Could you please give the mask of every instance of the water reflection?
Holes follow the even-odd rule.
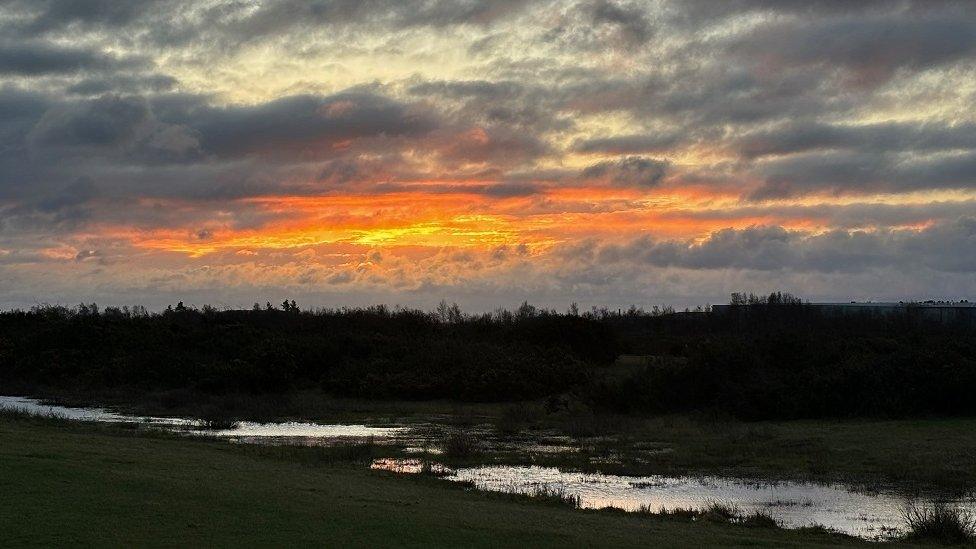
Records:
[[[715,477],[669,477],[659,476],[637,477],[561,471],[552,467],[526,466],[482,466],[446,471],[446,480],[472,483],[478,489],[497,492],[533,494],[541,487],[562,489],[569,495],[579,496],[584,508],[614,507],[634,511],[644,508],[654,511],[679,508],[700,508],[712,502],[732,503],[745,515],[764,510],[783,526],[790,528],[819,525],[841,532],[868,539],[878,539],[903,532],[906,501],[903,497],[889,493],[867,494],[852,491],[842,486],[797,482],[750,481]],[[420,460],[383,459],[374,461],[372,468],[404,473],[419,473],[423,466]],[[976,501],[970,498],[951,502],[971,511],[976,511]]]
[[[407,431],[405,427],[381,427],[356,424],[321,424],[301,422],[260,423],[247,421],[237,422],[226,428],[212,429],[206,421],[193,419],[127,415],[117,413],[101,408],[81,408],[44,404],[40,400],[22,397],[0,396],[0,409],[15,410],[48,417],[58,417],[73,420],[120,423],[136,423],[167,430],[227,438],[235,441],[254,443],[279,443],[317,444],[351,442],[370,440],[377,442],[391,441]]]
[[[382,458],[373,461],[370,469],[391,471],[396,473],[417,474],[424,472],[440,475],[448,475],[454,473],[451,469],[441,464],[431,462],[419,459]]]

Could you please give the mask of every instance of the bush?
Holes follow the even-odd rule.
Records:
[[[930,508],[920,507],[914,502],[910,502],[906,508],[904,515],[909,531],[905,538],[910,541],[929,541],[947,544],[963,544],[976,540],[976,520],[966,511],[939,503]]]

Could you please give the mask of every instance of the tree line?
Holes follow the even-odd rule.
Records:
[[[450,399],[462,401],[510,401],[537,399],[574,402],[600,410],[634,414],[715,411],[747,419],[867,416],[963,415],[976,413],[976,335],[972,326],[927,323],[913,315],[825,317],[793,295],[777,293],[770,296],[733,295],[734,314],[713,315],[702,311],[592,309],[582,312],[574,305],[563,313],[523,303],[518,309],[466,315],[457,305],[443,302],[433,311],[382,307],[307,310],[289,299],[278,306],[256,304],[251,310],[223,310],[179,304],[156,313],[142,307],[48,306],[0,313],[0,387],[23,393],[53,389],[86,391],[123,390],[137,394],[185,388],[199,394],[253,393],[268,394],[314,389],[337,395],[381,399]],[[636,366],[614,362],[622,355],[639,355],[644,360]]]

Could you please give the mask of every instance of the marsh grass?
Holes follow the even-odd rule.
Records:
[[[764,528],[781,528],[780,524],[765,510],[759,510],[747,515],[742,513],[740,509],[734,504],[729,502],[714,502],[707,502],[704,506],[697,508],[685,508],[679,507],[671,508],[663,507],[655,509],[647,505],[642,505],[633,513],[639,515],[659,518],[696,521],[700,519],[711,522],[740,524],[747,527]]]
[[[672,508],[662,507],[656,510],[649,505],[643,504],[633,513],[640,515],[672,519],[695,520],[703,513],[700,509],[677,507]]]
[[[78,422],[76,420],[71,420],[62,414],[56,413],[41,413],[15,408],[0,408],[0,419],[10,419],[31,420],[48,422],[54,424],[62,424],[66,425]]]
[[[700,516],[705,520],[716,522],[740,522],[742,519],[742,514],[738,506],[731,502],[710,501],[705,504]]]
[[[234,445],[236,449],[242,453],[281,460],[301,463],[307,465],[332,465],[346,463],[364,464],[369,463],[381,454],[378,446],[371,439],[362,443],[348,445],[326,446],[263,445],[251,444]],[[384,448],[384,453],[389,454],[389,448]]]
[[[542,484],[534,486],[525,494],[534,500],[553,505],[566,506],[576,509],[582,508],[581,496],[568,492],[565,487]]]
[[[780,526],[777,520],[770,515],[768,511],[762,510],[758,510],[750,514],[745,516],[739,521],[745,526],[759,528],[779,528]]]
[[[458,427],[449,431],[442,441],[443,451],[445,456],[456,458],[468,458],[480,454],[480,445],[476,437],[471,433]]]
[[[903,514],[908,527],[908,532],[904,538],[909,541],[928,541],[946,544],[962,544],[976,542],[976,519],[967,511],[941,503],[936,504],[930,508],[920,506],[914,501],[909,501]]]

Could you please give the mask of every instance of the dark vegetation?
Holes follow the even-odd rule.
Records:
[[[948,545],[970,543],[976,541],[976,520],[968,512],[942,504],[938,504],[932,508],[920,507],[910,502],[904,514],[909,531],[906,537],[907,541],[926,542],[935,542]]]
[[[436,312],[378,308],[302,311],[294,302],[245,310],[194,309],[180,304],[161,313],[83,305],[72,309],[52,306],[0,313],[0,385],[6,393],[127,391],[134,395],[191,392],[195,395],[274,395],[315,389],[339,396],[375,399],[544,402],[544,413],[581,408],[627,414],[653,414],[694,411],[718,412],[745,419],[775,419],[864,416],[885,417],[976,414],[976,326],[929,323],[909,313],[885,317],[823,316],[789,295],[776,294],[763,298],[736,295],[727,313],[628,310],[555,313],[524,304],[518,310],[466,316],[455,306],[442,305]],[[525,414],[515,408],[506,422],[518,430]],[[613,363],[620,355],[637,355],[635,364]]]
[[[709,522],[738,524],[755,528],[767,528],[774,529],[780,527],[779,523],[766,511],[762,510],[755,511],[750,514],[744,514],[734,503],[716,502],[709,502],[701,507],[695,508],[684,508],[680,507],[656,509],[650,506],[641,506],[635,513],[640,515],[690,521],[704,520]]]

